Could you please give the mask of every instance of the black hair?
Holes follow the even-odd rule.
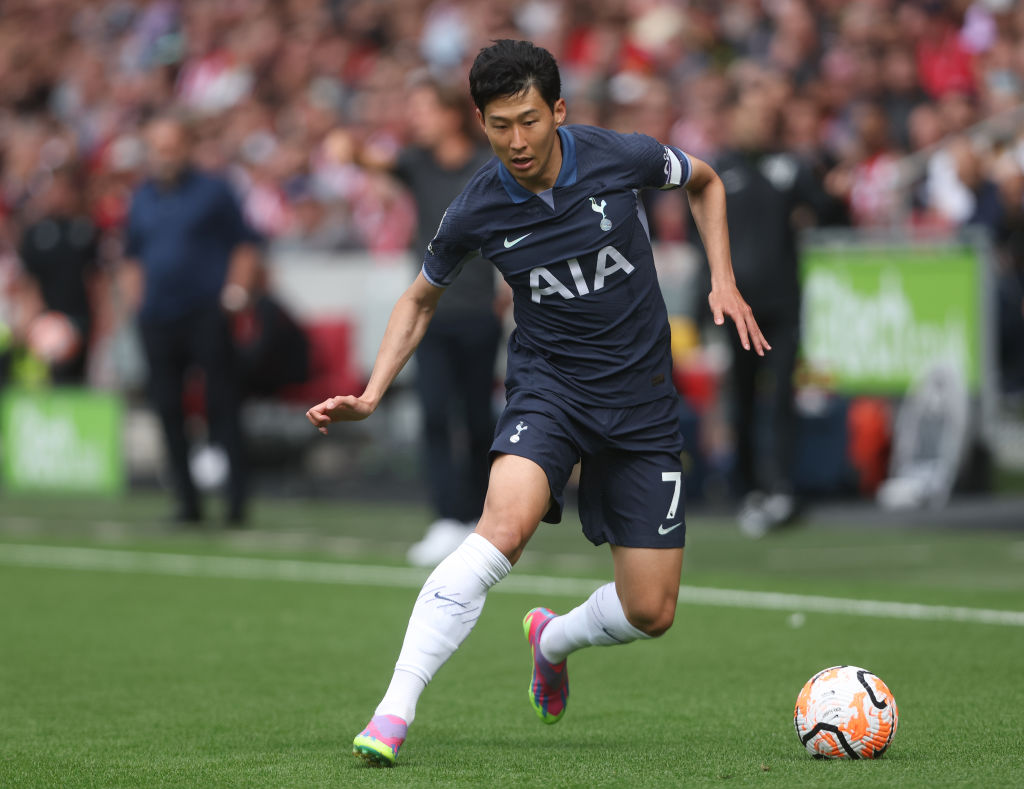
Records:
[[[525,94],[531,87],[535,87],[546,104],[553,109],[555,103],[561,96],[561,81],[557,64],[553,56],[546,50],[528,41],[503,39],[494,41],[491,46],[481,49],[474,62],[469,75],[471,95],[476,106],[482,113],[489,102],[495,99]]]

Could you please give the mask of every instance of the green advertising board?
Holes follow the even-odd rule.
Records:
[[[960,372],[970,392],[977,392],[985,385],[985,355],[982,307],[984,295],[983,260],[979,249],[970,244],[879,245],[853,244],[809,245],[805,248],[801,266],[804,293],[802,354],[810,370],[837,391],[849,394],[901,395],[925,371],[944,361]]]
[[[124,487],[124,472],[121,442],[122,404],[118,397],[109,393],[72,389],[9,389],[0,393],[0,473],[3,493],[77,493],[112,495],[120,493]]]

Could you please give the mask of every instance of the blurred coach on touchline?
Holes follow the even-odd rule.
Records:
[[[134,192],[128,217],[125,256],[130,264],[126,271],[135,281],[139,329],[149,368],[149,395],[162,424],[177,505],[172,517],[179,523],[197,523],[202,517],[199,497],[189,469],[188,444],[184,421],[183,394],[187,372],[196,367],[204,373],[206,410],[211,441],[222,446],[229,460],[226,519],[229,525],[243,525],[245,516],[246,483],[244,445],[240,422],[239,385],[230,330],[230,316],[246,307],[261,264],[257,237],[244,221],[238,202],[226,180],[193,168],[190,159],[191,138],[185,123],[172,117],[159,117],[149,123],[146,132],[151,176]]]
[[[481,258],[468,262],[457,280],[446,290],[432,321],[416,350],[417,391],[421,408],[423,468],[436,517],[421,540],[410,547],[406,557],[416,566],[433,567],[453,550],[472,532],[481,514],[488,485],[489,467],[488,456],[496,422],[492,402],[496,359],[502,334],[501,314],[510,301],[509,291],[497,288],[495,272],[490,262]],[[494,153],[479,137],[465,88],[422,77],[410,85],[406,115],[412,140],[388,168],[409,190],[417,206],[417,230],[412,249],[417,270],[449,204]]]
[[[793,381],[800,340],[801,291],[798,275],[798,227],[830,220],[841,211],[841,204],[827,193],[805,160],[777,147],[778,111],[762,92],[746,91],[731,98],[727,114],[728,145],[708,160],[722,179],[727,194],[730,247],[737,284],[747,298],[773,348],[764,358],[745,353],[736,338],[730,337],[733,347],[732,421],[736,440],[736,482],[743,501],[739,517],[743,533],[756,538],[793,519],[798,512],[794,491],[794,454],[796,426]],[[756,417],[764,400],[768,430],[759,430]]]

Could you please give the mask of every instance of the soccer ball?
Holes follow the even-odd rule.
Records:
[[[898,724],[898,709],[892,694],[881,679],[865,669],[846,665],[827,668],[813,675],[799,692],[794,713],[794,722],[797,734],[805,748],[816,758],[877,758],[883,754],[891,742]]]

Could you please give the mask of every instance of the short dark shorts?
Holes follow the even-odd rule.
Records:
[[[585,536],[597,546],[606,542],[627,547],[679,548],[685,545],[684,494],[680,456],[683,444],[679,427],[678,398],[674,395],[633,407],[599,408],[576,405],[553,397],[540,397],[531,393],[513,392],[496,428],[490,455],[511,454],[531,459],[546,472],[554,504],[542,520],[551,524],[560,522],[564,503],[564,489],[576,462],[581,461],[579,510]]]

